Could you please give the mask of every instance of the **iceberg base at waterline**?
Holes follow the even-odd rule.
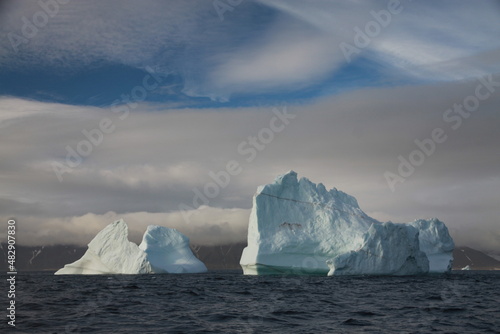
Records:
[[[206,266],[194,256],[189,247],[189,239],[176,230],[161,226],[149,225],[139,246],[128,240],[128,227],[123,218],[105,227],[88,245],[88,250],[79,260],[66,265],[54,274],[59,275],[69,275],[86,274],[90,275],[105,274],[138,274],[161,273],[200,273],[208,271]]]
[[[253,200],[248,229],[248,244],[239,260],[245,275],[276,274],[362,275],[410,275],[432,273],[442,273],[450,271],[453,259],[454,243],[444,223],[436,219],[420,219],[408,224],[382,223],[370,217],[362,211],[354,197],[336,189],[327,190],[322,183],[315,184],[305,178],[298,179],[295,172],[291,171],[276,178],[275,182],[258,188]]]

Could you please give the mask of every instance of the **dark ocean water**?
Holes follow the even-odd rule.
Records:
[[[193,275],[166,275],[56,276],[46,273],[17,274],[16,332],[21,333],[253,333],[500,333],[500,272],[456,272],[442,276],[392,277],[245,276],[235,270]],[[3,315],[2,333],[11,331]],[[4,294],[2,305],[8,305]]]

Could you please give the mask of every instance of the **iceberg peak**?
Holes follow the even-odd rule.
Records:
[[[189,239],[176,230],[161,226],[149,225],[139,246],[128,240],[128,226],[122,218],[108,225],[96,235],[88,245],[88,250],[79,260],[66,265],[55,273],[56,275],[65,274],[135,274],[158,273],[195,273],[208,271],[205,265],[194,256],[189,247]]]

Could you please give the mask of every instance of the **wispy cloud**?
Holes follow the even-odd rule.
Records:
[[[143,66],[163,54],[168,55],[168,51],[183,43],[200,41],[200,36],[196,34],[199,30],[197,19],[210,19],[210,5],[206,2],[187,1],[179,2],[150,0],[139,3],[132,1],[112,1],[107,2],[95,1],[72,1],[59,7],[56,14],[50,18],[47,24],[39,29],[35,37],[20,45],[20,51],[15,58],[11,43],[1,42],[2,54],[1,63],[12,66],[32,63],[54,65],[62,67],[81,67],[100,61],[111,61],[130,65]],[[23,36],[23,28],[26,24],[23,17],[32,23],[34,14],[42,10],[38,2],[28,1],[11,1],[4,5],[1,28],[4,34],[12,33]]]
[[[372,11],[388,10],[388,3],[376,1],[301,1],[265,0],[243,3],[220,20],[210,1],[158,1],[150,0],[139,3],[132,1],[73,1],[59,7],[56,13],[35,34],[19,45],[16,53],[7,37],[0,42],[0,66],[13,72],[28,69],[47,70],[63,76],[65,72],[101,66],[105,64],[121,64],[140,69],[150,66],[166,74],[175,74],[183,87],[175,91],[190,97],[209,97],[214,100],[226,101],[242,94],[257,97],[261,94],[277,95],[319,85],[347,85],[351,87],[357,84],[335,74],[348,62],[340,47],[341,43],[354,43],[357,27],[364,31],[367,23],[375,20]],[[376,63],[384,77],[411,77],[422,82],[459,80],[500,71],[500,65],[493,59],[485,64],[483,55],[498,52],[500,45],[497,37],[500,30],[498,2],[492,1],[472,2],[461,0],[435,3],[418,1],[401,1],[398,14],[393,14],[389,24],[352,58],[367,56]],[[25,20],[32,21],[34,13],[42,11],[38,1],[6,1],[0,14],[0,30],[6,37],[13,33],[22,37]]]
[[[112,222],[122,218],[126,221],[129,227],[130,239],[139,244],[148,225],[158,225],[177,229],[182,233],[189,236],[191,244],[202,245],[221,245],[245,241],[250,210],[246,209],[224,209],[204,206],[190,212],[190,220],[188,224],[183,221],[183,212],[168,212],[162,213],[140,212],[117,213],[111,211],[100,215],[91,213],[78,216],[42,218],[34,216],[23,216],[23,226],[18,227],[19,242],[25,245],[41,245],[60,244],[85,245],[89,243],[99,231]],[[9,217],[0,217],[5,220]]]
[[[220,56],[219,64],[215,67],[210,75],[211,86],[225,94],[238,93],[264,93],[270,91],[296,90],[308,86],[312,83],[319,83],[332,74],[332,71],[341,66],[345,61],[331,36],[311,29],[301,24],[289,24],[289,20],[282,20],[273,27],[270,32],[266,34],[253,43],[245,44],[233,52]]]
[[[415,150],[414,138],[425,139],[434,128],[447,126],[442,119],[443,112],[472,93],[477,85],[475,81],[397,88],[367,89],[340,94],[308,105],[288,107],[297,118],[236,177],[210,203],[211,208],[198,211],[190,217],[207,227],[187,226],[179,208],[182,203],[193,206],[193,188],[201,188],[212,179],[207,173],[224,169],[228,161],[241,158],[237,150],[237,144],[268,126],[271,112],[268,108],[182,110],[163,112],[157,104],[154,112],[149,104],[140,104],[126,122],[122,123],[77,167],[72,169],[60,183],[51,167],[52,162],[64,159],[67,145],[74,145],[83,138],[82,129],[90,129],[111,112],[107,109],[53,104],[9,98],[0,98],[0,115],[12,115],[3,119],[0,141],[10,145],[0,145],[1,215],[15,215],[24,222],[24,242],[84,242],[100,228],[119,215],[131,220],[137,231],[152,223],[179,228],[194,240],[240,241],[243,234],[252,195],[258,185],[271,182],[277,174],[293,169],[315,182],[323,182],[328,188],[336,187],[355,196],[364,210],[382,220],[407,221],[417,218],[435,216],[445,221],[460,242],[465,242],[471,227],[486,234],[498,234],[498,192],[500,188],[497,126],[500,98],[497,93],[481,103],[479,110],[466,119],[460,129],[448,133],[450,137],[395,193],[391,193],[382,175],[384,171],[395,169],[398,155]],[[15,111],[26,111],[23,117],[12,118]],[[40,239],[34,238],[42,229],[46,235]],[[474,242],[471,246],[482,246],[477,237]],[[72,231],[81,231],[82,237],[74,236]],[[489,246],[500,247],[489,239]],[[87,219],[97,222],[86,226]],[[112,217],[105,216],[110,211],[115,213]],[[201,238],[205,232],[210,238]]]
[[[48,15],[38,1],[14,0],[1,2],[0,31],[6,38],[0,41],[0,143],[0,219],[15,214],[20,223],[19,243],[86,243],[101,228],[116,218],[125,217],[137,239],[149,223],[177,228],[197,243],[213,244],[244,240],[251,197],[258,185],[271,182],[277,174],[292,169],[316,182],[338,188],[356,196],[364,210],[380,220],[407,221],[415,218],[436,216],[446,222],[459,244],[500,249],[498,194],[500,188],[498,147],[500,47],[500,5],[495,1],[402,1],[385,25],[378,22],[373,13],[389,10],[390,2],[371,1],[285,0],[244,1],[221,20],[210,1],[72,1],[57,8],[55,15]],[[392,194],[382,174],[398,165],[398,156],[416,149],[414,140],[426,138],[434,128],[449,126],[442,117],[447,109],[475,94],[476,78],[492,72],[495,91],[466,118],[459,130],[446,132],[449,138]],[[271,107],[242,107],[244,100],[260,106],[260,96],[268,96],[266,103],[316,97],[288,107],[297,118],[257,155],[206,207],[193,204],[194,191],[212,181],[208,172],[224,170],[228,161],[242,158],[236,147],[270,125]],[[54,163],[66,162],[67,150],[88,139],[84,132],[98,127],[103,118],[118,119],[112,108],[71,105],[99,100],[100,95],[128,94],[143,81],[146,66],[163,77],[162,86],[148,94],[149,101],[136,104],[126,121],[115,121],[115,128],[76,166],[67,170],[61,183],[54,172]],[[356,45],[357,36],[371,21],[381,26],[364,46]],[[28,36],[23,31],[42,10],[47,20]],[[211,98],[219,106],[226,101],[235,108],[198,108]],[[188,224],[179,208],[180,203],[193,207]],[[349,58],[341,47],[343,42],[359,49]],[[12,33],[24,38],[15,48],[12,44]],[[18,97],[38,98],[66,103],[47,103]],[[28,94],[9,95],[13,86]]]
[[[477,63],[473,65],[462,60],[468,57],[500,48],[500,43],[495,37],[500,31],[500,23],[498,19],[500,7],[496,1],[484,1],[477,3],[466,1],[442,1],[431,6],[429,2],[415,1],[398,1],[398,13],[390,15],[387,26],[379,25],[381,33],[370,39],[369,46],[362,52],[375,52],[379,62],[392,65],[394,70],[405,72],[425,80],[452,80],[468,78],[489,73],[490,68],[484,69]],[[312,25],[344,42],[353,44],[356,34],[355,27],[366,33],[366,24],[371,21],[378,22],[372,12],[388,11],[389,2],[367,1],[336,2],[319,0],[311,2],[275,0],[261,0],[261,2],[274,7]],[[449,65],[439,70],[438,65],[444,63]],[[500,65],[497,61],[495,71],[500,71]]]

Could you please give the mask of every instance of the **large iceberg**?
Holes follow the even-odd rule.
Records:
[[[276,179],[274,183],[259,187],[253,199],[253,206],[250,217],[248,231],[248,246],[244,249],[240,262],[245,275],[290,273],[309,274],[347,275],[362,274],[405,275],[421,274],[431,272],[445,272],[451,270],[454,244],[444,223],[436,219],[420,220],[407,224],[382,223],[370,217],[360,209],[355,198],[337,189],[327,190],[322,183],[317,185],[305,178],[298,180],[295,172],[291,171]]]
[[[88,245],[88,250],[79,260],[66,265],[55,273],[56,275],[73,274],[136,274],[159,273],[198,273],[207,271],[206,266],[194,256],[189,247],[189,239],[175,229],[152,225],[148,227],[141,244],[139,246],[128,240],[128,227],[123,218],[105,227]]]

